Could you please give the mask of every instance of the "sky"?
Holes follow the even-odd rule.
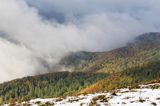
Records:
[[[160,19],[159,21],[160,13],[160,0],[93,0],[29,0],[0,0],[0,82],[2,82],[26,76],[30,76],[50,72],[47,70],[57,64],[61,58],[71,52],[82,51],[108,51],[118,47],[124,46],[128,42],[133,40],[137,36],[144,33],[150,32],[159,31],[160,27]]]

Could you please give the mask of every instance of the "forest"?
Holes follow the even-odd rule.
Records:
[[[127,87],[132,88],[136,87],[140,84],[144,84],[150,81],[159,80],[160,80],[160,61],[156,61],[152,62],[149,62],[149,63],[142,66],[139,66],[125,70],[125,71],[110,75],[110,76],[102,80],[101,80],[94,84],[82,90],[81,93],[89,93],[98,92],[109,91],[121,88],[125,88]]]
[[[99,80],[104,78],[108,76],[107,74],[97,73],[92,73],[74,72],[73,73],[67,72],[58,72],[54,73],[50,73],[48,74],[31,77],[27,77],[22,79],[19,79],[8,82],[1,84],[0,85],[0,92],[1,102],[4,101],[2,102],[10,101],[8,102],[17,101],[24,101],[35,98],[49,98],[61,96],[70,95],[94,83]]]

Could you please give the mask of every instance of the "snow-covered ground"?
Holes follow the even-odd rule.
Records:
[[[58,98],[42,99],[38,98],[38,99],[31,100],[27,102],[24,102],[18,105],[26,104],[30,104],[32,106],[39,106],[43,104],[44,104],[47,106],[85,106],[160,106],[160,83],[151,83],[153,84],[141,85],[140,84],[140,88],[136,89],[132,89],[124,88],[126,89],[121,89],[108,93],[98,93],[85,95],[75,96],[63,98]],[[5,105],[3,106],[7,106],[9,105]]]

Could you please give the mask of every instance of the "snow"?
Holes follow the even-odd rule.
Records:
[[[113,106],[121,106],[119,105],[128,106],[153,106],[150,104],[155,103],[158,105],[156,106],[160,105],[160,102],[156,99],[160,97],[160,89],[153,89],[155,90],[149,89],[135,89],[135,91],[133,92],[131,91],[123,93],[118,93],[118,96],[116,96],[109,100],[109,104],[111,104]]]
[[[84,95],[74,96],[70,96],[63,98],[55,98],[43,99],[39,98],[32,100],[31,100],[27,102],[23,102],[20,104],[28,103],[26,104],[31,104],[31,106],[38,106],[38,103],[43,104],[49,103],[54,106],[89,106],[89,104],[93,103],[102,106],[139,106],[160,106],[160,83],[152,83],[154,84],[140,85],[140,88],[136,89],[127,89],[129,88],[119,89],[114,91],[115,93],[114,95],[111,93],[110,92],[106,93],[99,93]],[[7,103],[6,105],[2,105],[4,106],[8,106]],[[153,87],[155,86],[156,88]]]

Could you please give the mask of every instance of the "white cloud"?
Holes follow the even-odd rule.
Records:
[[[40,61],[40,57],[39,57],[31,51],[22,45],[18,45],[11,43],[8,41],[4,39],[0,38],[0,51],[1,49],[0,56],[0,80],[1,82],[4,81],[13,79],[18,77],[22,77],[32,75],[39,73],[43,71],[45,72],[46,71],[44,66],[38,61]],[[39,72],[38,72],[34,69],[39,69]]]
[[[4,50],[0,52],[0,78],[1,82],[7,80],[29,75],[34,75],[38,73],[48,72],[46,71],[42,71],[47,69],[42,61],[46,62],[47,65],[51,66],[57,63],[61,57],[71,51],[79,51],[83,50],[90,51],[100,51],[109,50],[123,45],[127,42],[131,40],[139,34],[150,31],[159,31],[160,20],[159,22],[160,13],[159,0],[140,0],[142,1],[134,0],[135,1],[127,0],[118,0],[120,1],[112,0],[71,0],[67,1],[59,0],[27,0],[27,3],[32,4],[33,8],[28,6],[25,1],[21,0],[0,0],[0,31],[6,34],[0,40],[1,45],[0,50]],[[65,20],[61,23],[52,20],[58,20],[62,15]],[[49,15],[51,20],[45,20],[42,15]],[[12,61],[10,61],[10,57],[13,57]],[[6,39],[13,40],[8,42]],[[12,42],[12,41],[18,42],[16,44]],[[41,11],[41,15],[37,14]]]

